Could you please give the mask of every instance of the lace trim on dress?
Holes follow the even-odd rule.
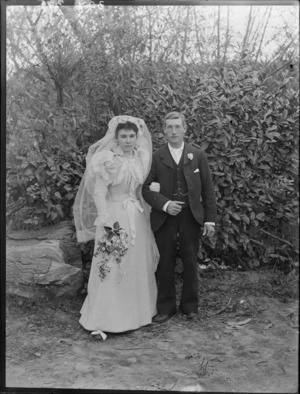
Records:
[[[137,187],[143,183],[147,169],[149,160],[149,153],[141,149],[137,149],[133,151],[132,155],[128,156],[125,156],[120,148],[117,148],[113,151],[106,150],[95,154],[94,155],[91,160],[91,170],[95,173],[99,173],[106,185],[117,185],[124,182],[132,197]]]

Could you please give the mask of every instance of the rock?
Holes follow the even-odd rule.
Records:
[[[11,244],[17,245],[22,243],[19,242],[27,243],[24,241],[31,241],[58,240],[60,249],[63,251],[65,263],[67,263],[80,268],[82,267],[81,255],[81,251],[80,246],[77,242],[75,235],[75,229],[71,221],[63,221],[53,226],[30,230],[24,230],[14,231],[8,234],[7,237]]]
[[[28,231],[23,230],[9,234],[6,246],[6,277],[7,293],[14,294],[29,298],[38,297],[59,297],[65,295],[71,296],[76,295],[83,283],[83,278],[80,249],[74,237],[74,230],[69,222],[63,222],[56,226]]]
[[[131,357],[126,360],[132,364],[137,363],[137,361],[138,361],[136,357]]]
[[[39,240],[54,239],[59,239],[57,240],[68,238],[72,238],[75,232],[75,229],[70,221],[64,221],[52,226],[28,230],[20,230],[11,232],[6,236],[10,239],[19,240],[26,240],[35,239]]]

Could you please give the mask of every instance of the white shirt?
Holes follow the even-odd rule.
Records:
[[[168,147],[171,154],[173,158],[177,165],[179,163],[181,158],[184,147],[184,142],[180,148],[172,148],[170,144],[168,142]],[[163,209],[166,213],[167,212],[167,208],[170,202],[169,200],[163,207]],[[214,222],[206,222],[204,224],[216,225],[215,224]]]
[[[184,146],[184,142],[180,148],[172,148],[170,144],[168,142],[168,147],[171,154],[173,158],[177,165],[179,162],[181,158]]]

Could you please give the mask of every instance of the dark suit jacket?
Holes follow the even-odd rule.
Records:
[[[188,186],[189,200],[190,207],[194,217],[201,226],[204,222],[216,222],[217,212],[215,195],[212,183],[210,171],[205,153],[201,149],[189,144],[185,143],[183,153],[183,169],[185,178]],[[150,172],[143,186],[142,193],[145,200],[152,207],[151,218],[151,224],[153,231],[158,230],[169,215],[165,212],[162,209],[166,202],[172,199],[172,192],[174,168],[172,158],[167,145],[166,144],[154,152],[152,164]],[[160,185],[160,193],[150,191],[149,187],[152,182],[158,182]],[[192,153],[192,160],[188,158]]]

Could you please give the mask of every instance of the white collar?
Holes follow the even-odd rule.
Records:
[[[184,146],[184,142],[183,142],[181,147],[179,148],[172,148],[170,144],[168,143],[169,150],[172,151],[177,151],[178,152],[183,150]]]

